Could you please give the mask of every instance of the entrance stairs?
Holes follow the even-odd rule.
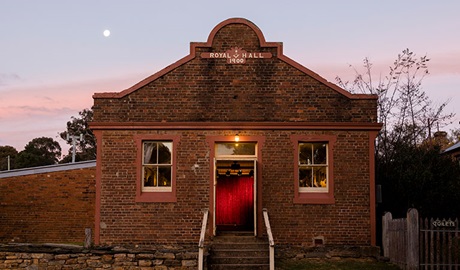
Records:
[[[231,269],[240,270],[248,270],[269,269],[269,247],[267,239],[260,239],[255,237],[253,232],[231,231],[233,232],[221,232],[212,240],[208,264],[208,269],[213,270],[227,270]]]

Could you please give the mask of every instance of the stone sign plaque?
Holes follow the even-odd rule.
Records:
[[[254,59],[271,58],[272,54],[271,53],[263,52],[248,52],[239,47],[235,47],[223,52],[211,52],[201,53],[201,58],[222,58],[227,59],[227,63],[230,64],[245,64],[247,59],[253,58]]]

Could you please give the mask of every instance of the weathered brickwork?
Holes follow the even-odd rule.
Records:
[[[0,242],[59,243],[83,243],[85,239],[85,227],[94,230],[95,196],[95,167],[91,168],[25,175],[0,179]]]
[[[277,243],[302,243],[311,246],[313,237],[324,236],[328,244],[359,245],[368,245],[370,240],[369,179],[368,148],[369,138],[367,132],[354,131],[330,132],[259,131],[249,130],[240,133],[241,136],[262,135],[266,138],[262,151],[263,166],[261,168],[263,183],[263,207],[269,210],[272,227]],[[136,170],[135,161],[136,145],[133,139],[134,135],[154,133],[158,131],[111,131],[104,132],[102,151],[115,155],[104,155],[101,162],[108,165],[103,167],[101,215],[101,220],[106,228],[101,229],[101,242],[109,244],[122,244],[187,243],[198,242],[200,232],[202,215],[201,209],[209,208],[210,150],[205,141],[206,136],[228,135],[226,131],[190,131],[165,131],[164,134],[181,134],[180,143],[177,147],[177,203],[135,203]],[[303,205],[293,204],[294,190],[294,167],[292,153],[293,145],[289,138],[294,134],[332,134],[338,137],[334,155],[335,205]]]
[[[127,96],[117,99],[94,99],[94,119],[99,122],[159,122],[208,121],[219,122],[248,121],[259,122],[263,121],[286,122],[376,122],[376,99],[352,100],[333,90],[319,81],[276,57],[277,48],[260,48],[259,42],[252,29],[240,24],[230,24],[215,35],[213,48],[197,48],[195,58]],[[269,59],[248,59],[245,65],[228,65],[224,59],[203,59],[198,55],[202,52],[209,51],[224,52],[232,47],[240,47],[244,44],[245,51],[270,51],[274,56]]]
[[[369,246],[371,242],[372,204],[372,141],[379,126],[376,122],[376,97],[368,95],[352,95],[326,81],[283,55],[281,43],[266,43],[260,31],[244,20],[235,20],[213,30],[207,43],[192,43],[192,54],[131,88],[119,93],[99,93],[94,96],[94,122],[92,126],[98,135],[100,181],[99,240],[101,244],[116,245],[191,244],[199,241],[203,209],[213,207],[212,188],[213,166],[212,147],[207,140],[212,137],[231,137],[238,133],[241,137],[261,138],[257,185],[259,208],[267,207],[276,243],[281,245],[314,246],[314,238],[324,239],[321,244],[336,245]],[[310,204],[294,203],[295,169],[292,137],[298,135],[333,136],[336,140],[333,150],[334,186],[334,204]],[[178,136],[180,141],[175,147],[177,159],[174,169],[176,173],[176,202],[136,202],[136,182],[140,173],[136,137],[155,134]],[[234,47],[240,47],[249,52],[270,52],[273,57],[266,59],[247,59],[245,64],[237,65],[227,64],[226,59],[212,59],[199,57],[202,52],[224,52]],[[261,209],[257,209],[257,226],[259,235],[264,235]]]
[[[101,238],[103,243],[111,244],[142,244],[147,245],[159,243],[197,243],[200,232],[202,217],[201,209],[207,208],[209,201],[209,160],[205,153],[197,151],[195,147],[205,150],[208,148],[202,136],[197,136],[193,133],[184,133],[179,144],[177,167],[177,203],[135,203],[136,169],[135,159],[137,151],[133,138],[133,134],[151,134],[152,132],[141,132],[137,133],[122,131],[104,132],[102,147],[105,154],[100,162],[105,165],[102,172],[104,176],[101,188],[101,221],[106,228],[101,229]],[[200,166],[193,170],[195,163]]]
[[[334,188],[335,204],[327,205],[293,204],[294,184],[294,168],[292,151],[284,151],[280,149],[291,149],[292,145],[288,138],[291,132],[274,133],[268,134],[264,147],[263,159],[263,206],[268,209],[273,232],[276,242],[284,244],[294,243],[309,246],[313,244],[313,237],[324,236],[326,244],[337,245],[368,245],[370,239],[369,186],[368,143],[367,132],[327,132],[326,134],[338,135],[337,144],[334,150]],[[309,134],[308,131],[301,134]]]

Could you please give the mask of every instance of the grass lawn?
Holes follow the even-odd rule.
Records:
[[[374,260],[354,259],[303,259],[305,260],[287,261],[276,261],[276,269],[285,270],[302,270],[306,269],[317,270],[379,270],[401,270],[397,266],[384,262],[378,262]]]

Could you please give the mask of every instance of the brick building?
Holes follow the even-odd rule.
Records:
[[[204,209],[209,209],[207,240],[220,231],[231,230],[251,231],[257,236],[265,235],[262,208],[268,209],[274,238],[277,245],[311,246],[318,244],[336,246],[375,246],[374,140],[381,126],[376,120],[376,96],[349,93],[284,55],[282,42],[266,42],[260,29],[249,20],[234,18],[221,22],[211,32],[206,42],[191,42],[190,54],[122,92],[94,94],[94,121],[91,125],[98,142],[96,178],[96,197],[95,236],[96,244],[113,245],[198,244]]]
[[[85,228],[94,228],[95,189],[96,164],[94,160],[75,163],[53,165],[0,172],[0,243],[18,242],[23,243],[81,243],[85,242]]]

